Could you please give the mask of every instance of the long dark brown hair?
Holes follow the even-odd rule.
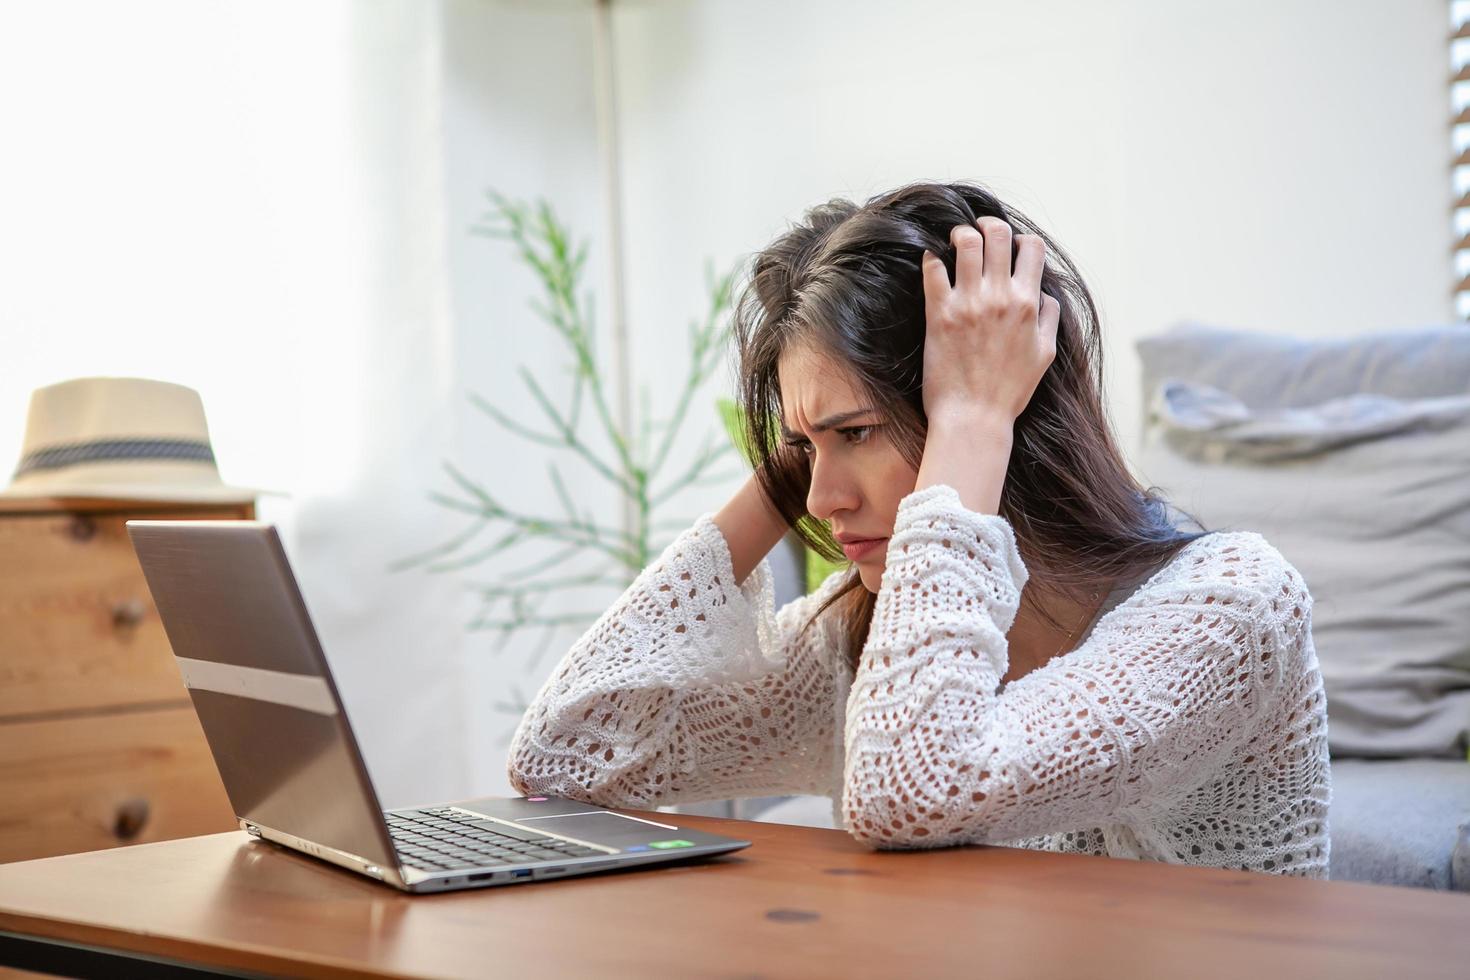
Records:
[[[858,204],[839,198],[817,206],[753,259],[750,278],[735,307],[734,328],[746,447],[762,490],[785,520],[813,550],[832,561],[845,560],[828,527],[805,510],[812,472],[806,456],[781,446],[778,364],[784,351],[801,342],[848,368],[900,453],[916,471],[920,465],[927,427],[922,401],[922,371],[926,324],[920,258],[926,249],[942,258],[954,282],[956,253],[949,240],[952,227],[992,215],[1008,222],[1014,234],[1039,234],[1048,249],[1040,287],[1061,305],[1055,358],[1017,422],[999,510],[1013,530],[1030,578],[1023,597],[1052,628],[1061,626],[1046,608],[1045,597],[1079,598],[1103,582],[1134,580],[1167,562],[1180,548],[1202,535],[1179,526],[1188,516],[1170,506],[1156,488],[1145,488],[1129,473],[1104,409],[1099,317],[1094,301],[1069,256],[1032,221],[979,185],[960,183],[913,183]],[[864,588],[855,566],[805,625],[809,627],[830,606],[839,609],[854,674],[868,631],[877,596]]]

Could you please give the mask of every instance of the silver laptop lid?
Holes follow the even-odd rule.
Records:
[[[166,632],[237,817],[389,867],[398,866],[378,801],[275,527],[260,521],[130,521],[125,522]]]

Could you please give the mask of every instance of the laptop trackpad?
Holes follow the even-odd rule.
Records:
[[[658,840],[679,838],[681,832],[609,812],[576,815],[557,816],[534,819],[524,819],[515,821],[522,826],[548,833],[552,833],[611,846],[621,846]]]

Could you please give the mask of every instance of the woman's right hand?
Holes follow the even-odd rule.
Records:
[[[956,280],[952,288],[945,265],[937,255],[925,250],[922,261],[926,330],[923,357],[923,404],[931,424],[955,418],[969,422],[976,417],[1009,428],[1024,410],[1055,357],[1060,310],[1057,300],[1041,290],[1045,258],[1045,241],[1038,235],[1016,235],[1015,267],[1012,271],[1013,232],[1007,221],[986,215],[978,220],[979,228],[961,224],[952,229],[951,238],[955,251]]]

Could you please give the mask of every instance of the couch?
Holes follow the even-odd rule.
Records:
[[[1332,879],[1470,891],[1470,485],[1470,327],[1458,324],[1313,340],[1186,324],[1138,343],[1146,406],[1138,465],[1142,476],[1206,526],[1258,530],[1300,570],[1314,596],[1313,635],[1326,686],[1333,787],[1329,818]]]

